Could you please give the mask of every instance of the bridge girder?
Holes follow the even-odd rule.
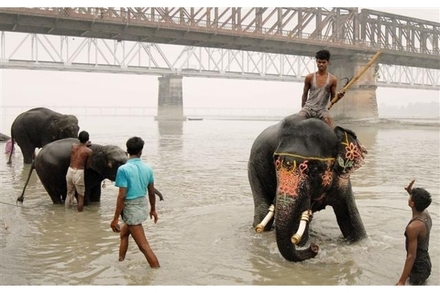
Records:
[[[312,57],[316,51],[324,47],[347,56],[358,53],[373,54],[381,50],[381,64],[440,69],[440,53],[439,46],[440,24],[433,22],[365,9],[352,8],[337,8],[278,7],[274,8],[260,7],[243,8],[231,7],[222,8],[152,7],[93,8],[69,7],[56,8],[45,7],[43,8],[0,8],[0,31],[8,31],[120,40],[143,42],[219,48],[234,50],[243,50],[290,55]]]
[[[205,77],[262,80],[293,82],[302,82],[307,74],[316,70],[314,58],[309,57],[213,48],[160,45],[152,43],[108,40],[102,39],[78,38],[63,36],[52,36],[33,34],[11,33],[1,32],[0,68],[21,69],[113,73],[156,75],[180,75],[188,77]],[[411,67],[377,64],[377,86],[388,87],[440,90],[440,70]]]

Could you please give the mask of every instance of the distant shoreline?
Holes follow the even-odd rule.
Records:
[[[368,119],[336,120],[335,123],[338,124],[346,124],[368,126],[375,126],[397,128],[404,128],[409,126],[416,127],[440,128],[440,118],[379,118],[375,119]]]
[[[358,125],[356,124],[371,125],[378,125],[376,124],[385,125],[389,125],[396,126],[403,125],[426,126],[440,126],[440,117],[436,118],[376,118],[354,119],[335,119],[335,124],[351,124]],[[276,122],[280,121],[285,118],[283,117],[228,117],[205,117],[205,120],[215,120],[248,121],[272,121]]]

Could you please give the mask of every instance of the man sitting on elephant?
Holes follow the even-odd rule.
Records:
[[[303,92],[301,102],[301,109],[299,113],[301,117],[308,118],[315,117],[325,121],[333,130],[334,126],[333,119],[327,109],[328,104],[336,95],[341,99],[345,94],[345,92],[340,92],[336,93],[337,83],[337,78],[329,72],[327,68],[330,62],[331,53],[327,50],[321,50],[317,52],[315,57],[318,71],[313,73],[308,74],[305,78]]]
[[[65,202],[66,207],[70,206],[73,202],[73,198],[76,191],[77,195],[77,201],[78,203],[77,208],[78,212],[82,212],[84,206],[85,184],[84,177],[84,173],[85,169],[89,166],[92,150],[88,148],[89,142],[89,133],[86,131],[80,131],[78,138],[81,143],[73,143],[71,149],[71,155],[70,164],[66,175],[67,191],[67,196]]]

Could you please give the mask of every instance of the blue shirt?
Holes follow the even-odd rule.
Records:
[[[119,167],[116,175],[115,186],[120,187],[124,187],[127,189],[126,196],[126,200],[129,200],[144,196],[146,195],[147,191],[148,185],[154,182],[153,170],[147,163],[142,162],[140,158],[133,158],[128,160],[125,164]]]

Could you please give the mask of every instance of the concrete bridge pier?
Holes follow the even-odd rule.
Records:
[[[378,109],[376,95],[376,88],[375,69],[376,63],[371,65],[365,72],[347,91],[344,97],[331,107],[330,112],[334,119],[353,119],[378,118]],[[363,70],[365,66],[371,59],[373,55],[357,54],[348,58],[336,55],[332,55],[330,63],[329,71],[338,78],[338,86],[337,91],[341,90],[346,85],[347,81],[342,79],[345,77],[352,78],[359,72]]]
[[[182,80],[183,76],[169,75],[167,76],[159,77],[158,109],[157,116],[155,116],[155,121],[184,121],[187,119],[183,114],[183,101]]]

